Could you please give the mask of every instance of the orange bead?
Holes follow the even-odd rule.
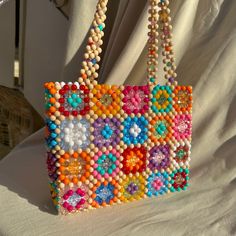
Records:
[[[77,159],[79,156],[80,155],[76,152],[74,152],[72,156]]]
[[[55,113],[56,112],[56,108],[53,106],[52,105],[49,109],[51,113]]]
[[[60,175],[59,178],[61,181],[65,179],[65,175]]]
[[[53,97],[52,96],[49,100],[50,103],[54,104],[56,101],[57,100]]]
[[[78,183],[78,178],[77,177],[73,177],[72,180],[73,183],[76,184]]]
[[[68,178],[65,178],[63,181],[65,185],[68,185],[70,182]]]
[[[69,159],[70,158],[70,154],[68,153],[66,153],[62,156],[66,159]]]
[[[85,73],[80,76],[84,79],[88,78],[87,77],[87,73],[86,75]]]
[[[51,94],[56,94],[57,90],[55,88],[51,88],[50,91]]]

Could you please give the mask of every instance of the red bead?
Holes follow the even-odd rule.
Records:
[[[63,95],[67,92],[63,89],[60,89],[59,92],[59,94]]]
[[[85,97],[84,100],[85,103],[88,103],[89,101],[89,97]]]
[[[64,111],[63,115],[64,113],[64,116],[69,116],[69,111]]]
[[[85,89],[84,92],[84,94],[89,94],[90,90],[89,92],[89,89]]]
[[[71,87],[71,90],[77,90],[77,87],[74,83]]]
[[[85,86],[84,85],[80,85],[80,90],[85,90]]]
[[[65,108],[63,107],[59,107],[59,111],[62,112],[64,112]]]
[[[64,91],[65,90],[69,90],[69,86],[67,84],[63,86]]]
[[[65,99],[63,98],[59,98],[59,103],[64,103],[65,101]]]
[[[79,115],[78,114],[78,112],[76,111],[72,111],[72,115],[75,116]]]

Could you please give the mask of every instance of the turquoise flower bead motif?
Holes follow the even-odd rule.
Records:
[[[172,109],[172,104],[173,100],[172,95],[172,91],[170,86],[162,86],[158,85],[154,87],[152,91],[152,98],[151,100],[152,104],[151,108],[154,113],[165,113],[163,112],[169,113]]]
[[[168,180],[169,176],[167,172],[162,172],[164,173],[158,172],[157,173],[153,173],[149,175],[147,179],[147,183],[146,187],[148,191],[147,192],[147,196],[149,197],[161,195],[166,194],[168,190],[168,186],[169,182]]]
[[[77,108],[83,101],[78,94],[74,93],[72,93],[67,99],[68,104],[72,107],[75,108]]]
[[[147,136],[148,130],[148,123],[147,119],[143,116],[139,117],[135,117],[131,118],[132,117],[127,117],[122,124],[123,124],[124,127],[123,132],[123,139],[124,143],[128,145],[132,144],[136,145],[137,144],[143,144],[148,138],[148,134]]]
[[[116,160],[117,160],[116,156],[115,156],[111,153],[110,153],[107,155],[104,154],[100,156],[96,163],[97,163],[97,167],[96,169],[101,175],[105,175],[107,173],[111,175],[116,168],[117,167],[116,164]]]
[[[101,130],[101,134],[105,139],[109,139],[113,134],[114,132],[110,126],[109,125],[105,125],[103,129]]]

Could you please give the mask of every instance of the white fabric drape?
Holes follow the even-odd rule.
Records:
[[[193,139],[190,186],[187,191],[156,198],[93,211],[87,214],[65,217],[55,216],[47,185],[43,131],[39,131],[20,145],[0,163],[0,234],[9,236],[14,235],[83,235],[87,236],[94,235],[100,236],[111,235],[133,235],[137,236],[152,235],[176,236],[181,235],[236,235],[236,117],[236,68],[235,64],[236,52],[236,1],[224,0],[179,0],[172,2],[171,8],[173,13],[174,27],[174,41],[178,66],[177,70],[180,84],[190,84],[194,86]],[[110,29],[111,33],[107,41],[101,73],[101,81],[112,83],[139,83],[144,79],[145,69],[146,15],[145,1],[134,0],[130,1],[122,0],[110,0],[114,5],[114,19]],[[65,59],[64,79],[71,80],[77,78],[82,52],[81,45],[83,45],[92,17],[96,0],[74,0]]]

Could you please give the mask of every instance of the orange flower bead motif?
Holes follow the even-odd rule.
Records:
[[[101,114],[110,115],[108,114],[116,115],[120,110],[121,109],[120,106],[121,101],[120,96],[121,92],[118,86],[102,85],[96,85],[94,89],[92,90],[93,96],[92,102],[94,104],[91,109],[99,116],[103,115]]]
[[[60,171],[59,180],[65,184],[67,184],[72,183],[77,184],[78,180],[84,182],[90,175],[89,171],[90,165],[90,156],[85,152],[83,152],[79,154],[75,152],[71,155],[68,153],[66,153],[59,158],[60,167],[59,168]]]

